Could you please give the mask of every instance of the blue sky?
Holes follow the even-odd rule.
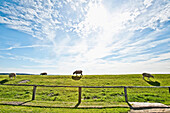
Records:
[[[81,69],[83,70],[84,74],[109,74],[132,73],[141,73],[145,72],[154,73],[170,73],[170,0],[0,0],[0,63],[1,61],[0,72],[12,72],[33,73],[38,74],[42,72],[46,72],[52,74],[63,74],[70,75],[74,70]]]

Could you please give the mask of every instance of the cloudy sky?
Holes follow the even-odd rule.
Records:
[[[14,72],[35,73],[46,72],[52,74],[64,74],[68,75],[72,74],[74,70],[80,69],[84,70],[84,74],[109,74],[132,73],[141,73],[145,72],[154,73],[170,73],[170,0],[1,0],[0,3],[0,72]]]

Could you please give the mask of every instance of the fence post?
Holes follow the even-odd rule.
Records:
[[[38,86],[34,86],[33,89],[32,100],[35,100],[36,88]]]
[[[169,89],[169,94],[170,92],[170,87],[168,87]]]
[[[79,93],[78,102],[80,105],[81,101],[81,87],[79,87]]]
[[[124,87],[125,99],[126,102],[128,102],[127,93],[127,87]]]

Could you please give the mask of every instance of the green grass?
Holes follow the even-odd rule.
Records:
[[[0,83],[5,84],[19,84],[20,81],[25,80],[31,80],[25,84],[48,85],[76,86],[170,86],[170,74],[155,74],[154,80],[152,77],[151,81],[142,79],[142,75],[136,74],[128,75],[85,75],[82,79],[78,80],[71,80],[71,76],[65,75],[47,76],[49,75],[18,75],[15,80],[10,80],[7,75],[0,75]],[[74,88],[66,87],[68,88],[44,87],[37,87],[36,94],[36,100],[29,103],[35,105],[47,106],[52,106],[60,104],[60,106],[73,106],[77,103],[78,97],[78,88]],[[114,105],[127,105],[124,98],[124,88],[82,88],[82,102],[79,106],[101,106],[106,107]],[[170,105],[170,96],[168,88],[128,88],[128,100],[131,102],[159,102],[165,104]],[[20,101],[24,102],[30,100],[31,100],[33,87],[27,86],[12,86],[0,85],[0,101]],[[62,112],[71,111],[72,113],[80,111],[81,112],[118,112],[126,112],[130,109],[122,107],[118,108],[88,109],[72,108],[46,108],[19,106],[11,106],[1,105],[5,112],[9,112],[4,110],[9,107],[11,110],[17,108],[17,110],[21,108],[24,110],[32,112],[43,111],[47,113],[49,109],[52,112],[56,112],[55,110],[59,110],[57,112]],[[72,103],[73,105],[69,104]]]
[[[88,108],[90,109],[84,108],[47,108],[33,107],[17,106],[5,105],[1,105],[1,107],[0,112],[3,113],[64,113],[62,112],[69,113],[122,113],[120,112],[124,113],[130,109],[128,108]]]

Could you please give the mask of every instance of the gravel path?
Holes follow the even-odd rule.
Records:
[[[170,106],[165,105],[161,103],[154,103],[140,102],[129,102],[132,106],[133,110],[132,108],[130,112],[129,110],[129,113],[170,113]]]

